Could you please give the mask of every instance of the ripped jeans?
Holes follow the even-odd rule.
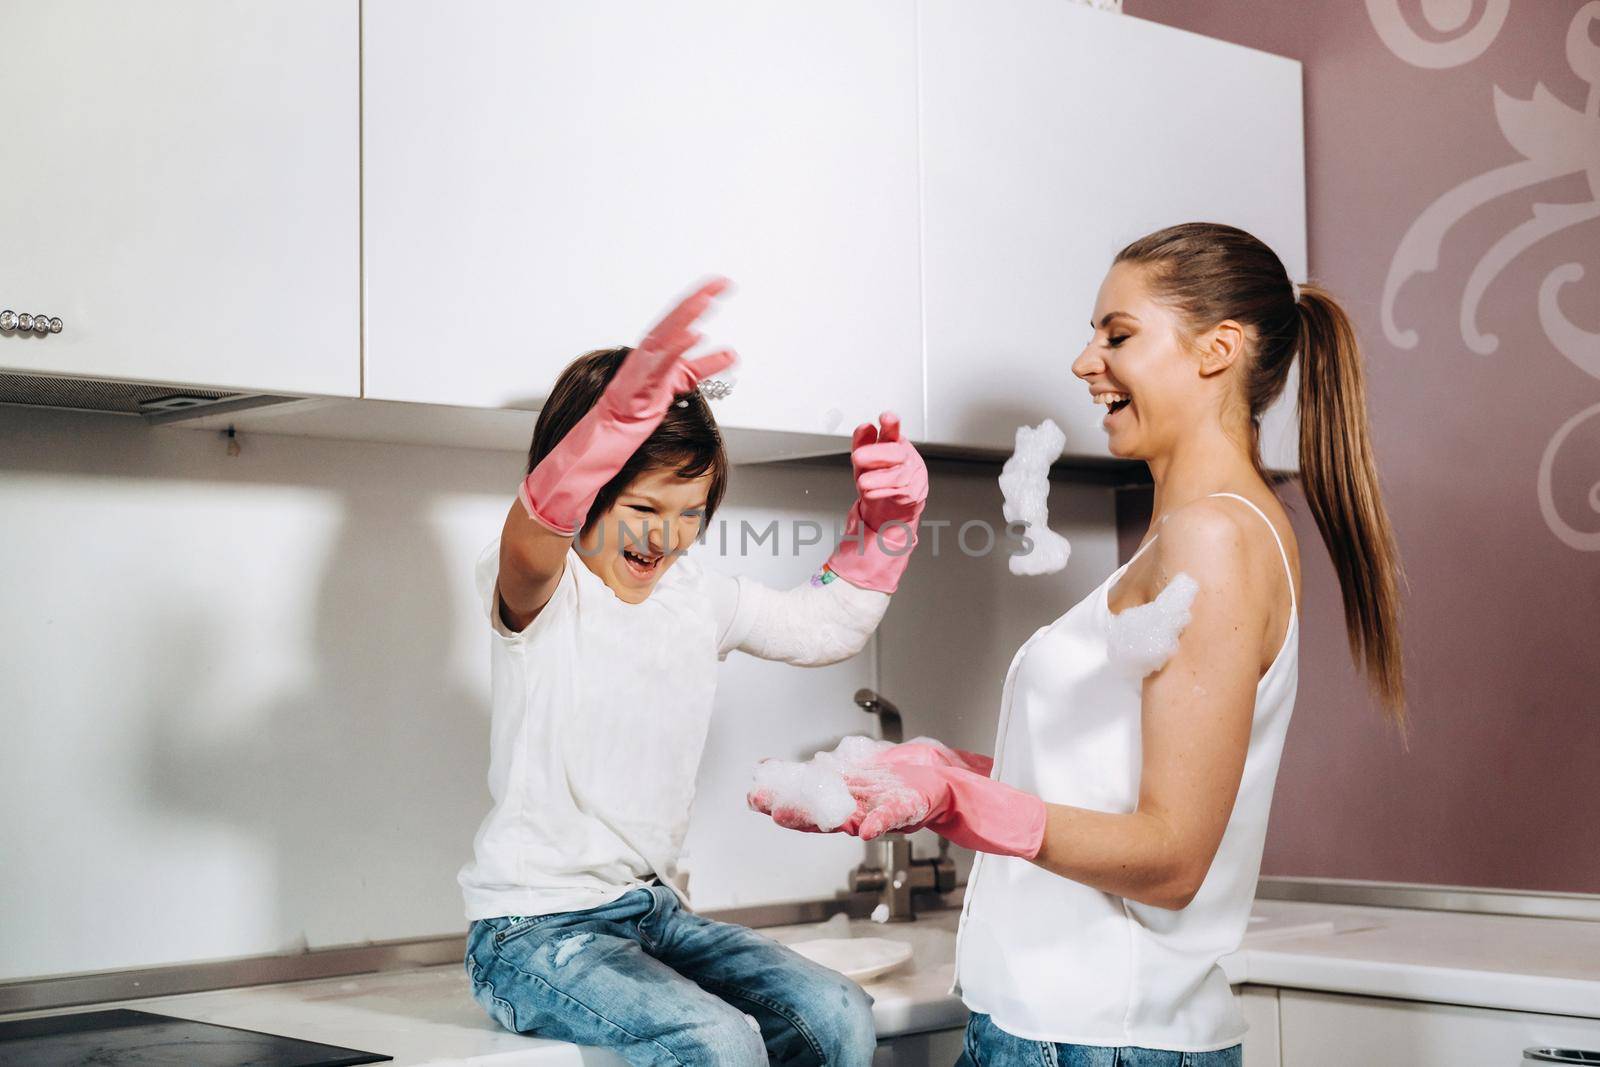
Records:
[[[615,1049],[631,1064],[735,1067],[768,1064],[868,1067],[877,1046],[870,997],[856,983],[743,926],[715,922],[683,910],[671,888],[658,884],[636,889],[598,908],[523,918],[507,917],[475,920],[469,931],[465,961],[475,1000],[503,1027],[520,1033]]]

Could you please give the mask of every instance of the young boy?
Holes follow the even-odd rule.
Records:
[[[717,661],[734,649],[802,665],[832,663],[858,653],[875,629],[908,559],[927,492],[927,470],[891,415],[857,428],[851,447],[858,492],[840,546],[808,584],[785,591],[715,574],[683,555],[721,502],[729,469],[715,422],[697,384],[735,361],[729,350],[687,359],[699,336],[691,327],[728,283],[707,283],[664,318],[636,349],[601,350],[581,357],[564,371],[537,421],[527,474],[498,539],[480,558],[476,575],[492,631],[491,810],[476,835],[473,860],[460,873],[470,927],[465,961],[475,998],[501,1025],[518,1032],[614,1048],[633,1064],[869,1064],[876,1043],[869,998],[858,985],[747,928],[707,920],[687,910],[677,866],[713,701]]]

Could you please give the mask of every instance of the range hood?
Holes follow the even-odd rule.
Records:
[[[174,421],[199,415],[241,410],[292,401],[299,398],[270,395],[201,389],[186,386],[162,385],[0,372],[0,404],[5,404],[141,416],[152,422]]]

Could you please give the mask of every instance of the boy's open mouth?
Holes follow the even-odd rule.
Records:
[[[646,556],[624,548],[622,553],[626,564],[631,572],[637,577],[644,579],[652,578],[659,568],[661,556]]]

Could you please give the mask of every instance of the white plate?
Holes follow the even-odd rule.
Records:
[[[817,939],[793,943],[789,947],[806,958],[837,971],[859,983],[884,974],[907,961],[912,955],[912,947],[909,943],[883,938],[868,937],[841,939]]]

